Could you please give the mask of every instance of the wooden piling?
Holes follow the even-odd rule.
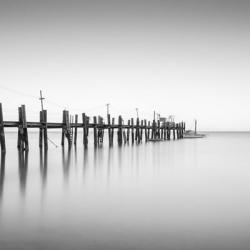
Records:
[[[94,138],[94,147],[96,147],[98,143],[97,136],[97,118],[95,115],[93,118],[93,124],[94,128],[93,126]]]
[[[64,142],[65,138],[66,137],[68,141],[68,147],[71,148],[72,143],[73,139],[72,136],[73,138],[71,127],[69,113],[69,111],[64,110],[63,113],[63,117],[62,132],[62,136],[61,145],[64,146]]]
[[[42,148],[43,142],[43,111],[40,111],[40,125],[41,123],[39,130],[39,147]]]
[[[122,144],[122,116],[119,116],[118,119],[118,129],[117,133],[118,141],[118,145],[121,146]]]
[[[143,128],[144,124],[143,126],[144,123],[142,119],[141,121],[140,134],[140,142],[142,142],[143,136]]]
[[[145,142],[149,141],[148,140],[147,127],[147,122],[148,121],[144,120],[144,124],[145,138]]]
[[[24,151],[24,150],[28,151],[29,150],[28,135],[27,127],[26,114],[25,105],[20,105],[22,106],[18,108],[19,121],[18,134],[18,141],[17,145],[18,149]]]
[[[111,124],[110,115],[109,113],[107,116],[108,129],[108,133],[109,145],[110,147],[112,145],[111,140],[111,128],[110,124],[111,126],[110,122]]]
[[[175,131],[176,131],[175,127],[176,127],[175,123],[173,123],[173,127],[172,131],[173,135],[173,140],[175,140],[176,139],[176,135]]]
[[[134,143],[134,120],[135,119],[131,118],[131,139],[133,145]]]
[[[43,110],[43,126],[44,142],[44,149],[47,150],[48,148],[48,140],[47,125],[47,110]]]
[[[111,146],[113,146],[114,134],[114,128],[115,122],[115,118],[112,118],[112,123],[111,136]]]
[[[171,123],[167,122],[167,140],[170,140],[170,124]]]
[[[129,144],[130,130],[130,120],[128,120],[128,121],[127,125],[128,123],[127,131],[127,138],[126,140]]]
[[[75,118],[75,122],[74,135],[74,145],[77,145],[77,128],[78,120],[78,116],[76,113]]]
[[[86,149],[88,146],[88,127],[89,119],[86,115],[85,113],[82,113],[83,130],[83,140],[84,148]]]
[[[136,128],[135,139],[138,144],[140,142],[140,138],[139,127],[140,126],[139,122],[139,118],[137,118],[136,121]]]
[[[5,136],[4,129],[3,112],[2,107],[2,103],[0,103],[0,140],[1,152],[3,153],[7,152],[6,151]]]

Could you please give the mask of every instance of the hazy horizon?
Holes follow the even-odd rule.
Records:
[[[43,90],[45,98],[45,107],[48,111],[48,121],[61,121],[62,110],[67,107],[73,114],[85,112],[90,115],[105,115],[106,111],[105,103],[110,103],[111,114],[116,117],[121,114],[126,119],[136,115],[135,108],[139,108],[140,118],[152,119],[154,110],[164,116],[175,115],[177,121],[185,120],[188,128],[193,128],[193,118],[198,119],[198,129],[204,131],[224,130],[245,131],[250,130],[250,98],[249,54],[250,34],[249,28],[250,16],[250,1],[209,1],[88,1],[30,1],[24,0],[14,1],[0,0],[0,28],[1,32],[0,47],[0,102],[3,102],[4,120],[17,120],[17,105],[26,104],[28,120],[38,120],[38,113],[40,109],[39,90]]]

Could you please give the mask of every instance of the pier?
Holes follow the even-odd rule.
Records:
[[[1,152],[6,153],[5,128],[17,128],[17,148],[21,151],[29,151],[28,129],[33,128],[39,129],[39,147],[48,150],[48,129],[61,129],[62,131],[61,144],[64,148],[66,140],[69,148],[77,144],[79,128],[83,131],[83,135],[82,140],[84,148],[87,148],[89,143],[89,132],[91,128],[93,131],[93,143],[95,147],[103,144],[104,140],[104,132],[108,131],[108,141],[109,146],[113,146],[114,142],[114,133],[117,132],[117,144],[121,146],[128,143],[140,143],[144,140],[145,142],[167,140],[174,139],[182,139],[185,131],[185,122],[176,123],[165,119],[155,118],[155,114],[153,121],[148,121],[144,119],[140,120],[137,114],[137,119],[132,118],[125,122],[121,115],[117,118],[117,123],[115,123],[115,118],[108,113],[107,116],[106,123],[104,122],[104,118],[100,116],[94,116],[92,122],[90,121],[90,117],[83,113],[81,115],[82,122],[79,122],[78,115],[71,116],[68,110],[62,110],[62,123],[50,122],[47,121],[47,110],[40,110],[40,121],[36,122],[31,122],[27,121],[25,104],[18,107],[18,121],[5,121],[4,119],[2,103],[0,103],[0,138]]]

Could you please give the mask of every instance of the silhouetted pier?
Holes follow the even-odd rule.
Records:
[[[67,110],[63,111],[61,123],[49,122],[47,120],[47,110],[40,111],[40,122],[28,122],[26,116],[26,110],[25,105],[21,105],[18,109],[18,121],[4,121],[2,105],[0,102],[0,138],[1,152],[6,152],[5,133],[5,128],[18,128],[17,143],[18,149],[22,151],[29,151],[28,130],[30,128],[35,128],[39,129],[39,147],[48,150],[48,129],[62,129],[61,145],[64,146],[66,138],[69,147],[77,144],[78,129],[82,129],[83,133],[83,138],[82,138],[84,147],[87,148],[89,143],[89,130],[93,128],[93,142],[95,147],[103,143],[104,139],[104,131],[108,131],[108,136],[109,146],[112,146],[114,142],[114,131],[117,130],[117,142],[119,146],[128,143],[140,143],[144,140],[145,142],[163,140],[170,140],[172,134],[172,139],[182,139],[185,128],[185,123],[183,122],[178,123],[172,122],[162,119],[155,119],[155,114],[153,121],[141,120],[137,117],[136,119],[132,118],[125,123],[121,115],[117,118],[119,123],[115,124],[115,118],[111,117],[110,114],[107,114],[107,122],[105,123],[103,118],[99,116],[93,116],[93,122],[90,122],[90,117],[83,113],[82,114],[82,122],[78,122],[78,115],[71,116]]]

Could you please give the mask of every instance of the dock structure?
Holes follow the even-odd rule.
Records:
[[[115,118],[112,118],[108,112],[107,117],[107,123],[105,123],[103,118],[99,116],[94,116],[92,124],[90,121],[90,117],[83,113],[82,114],[82,122],[78,122],[78,115],[72,116],[70,116],[69,111],[63,110],[61,123],[51,122],[47,122],[47,110],[40,111],[40,122],[28,122],[26,116],[26,109],[25,105],[21,105],[18,109],[18,121],[4,121],[2,104],[0,102],[0,144],[2,153],[6,152],[5,132],[5,128],[18,128],[17,148],[21,151],[29,151],[28,129],[33,128],[39,129],[39,147],[48,150],[48,129],[61,129],[62,131],[61,144],[63,148],[65,145],[65,140],[66,138],[69,149],[73,145],[77,146],[77,138],[78,128],[83,129],[83,142],[84,148],[87,148],[89,143],[89,130],[93,128],[94,147],[97,147],[103,144],[105,129],[108,133],[109,147],[113,146],[114,142],[114,130],[117,130],[117,144],[121,146],[129,143],[134,144],[135,143],[140,144],[143,140],[143,136],[145,142],[163,140],[170,140],[172,135],[172,139],[182,139],[185,131],[185,123],[183,122],[178,123],[166,121],[162,121],[159,119],[154,118],[152,122],[145,120],[140,120],[138,116],[134,124],[134,118],[132,118],[125,123],[121,115],[118,118],[118,124],[115,124]]]

